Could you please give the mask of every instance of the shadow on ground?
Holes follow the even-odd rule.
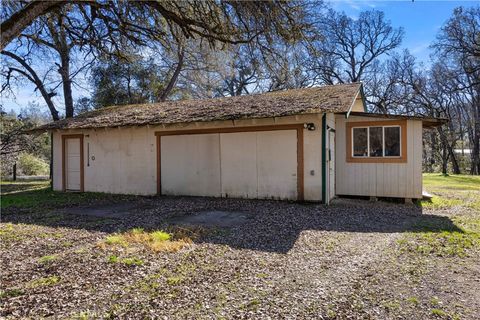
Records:
[[[138,226],[147,230],[164,229],[173,224],[199,224],[210,227],[199,214],[210,214],[209,218],[213,223],[216,219],[231,219],[231,224],[211,223],[212,231],[198,241],[219,244],[225,244],[235,248],[257,250],[269,252],[286,253],[292,248],[302,231],[308,230],[367,233],[432,232],[463,232],[448,217],[428,214],[422,214],[422,208],[418,206],[377,202],[373,203],[360,200],[338,200],[328,207],[318,204],[305,204],[279,201],[259,200],[226,199],[191,197],[137,197],[128,201],[105,203],[51,210],[46,213],[33,210],[29,212],[7,212],[2,222],[21,223],[55,227],[62,227],[110,233],[125,231]],[[221,213],[216,216],[213,212]],[[235,215],[242,215],[236,219]]]

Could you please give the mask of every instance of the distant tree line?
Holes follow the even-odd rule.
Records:
[[[405,31],[392,25],[382,11],[372,10],[363,12],[355,19],[329,8],[320,1],[222,2],[213,0],[167,1],[5,1],[2,10],[2,95],[14,95],[15,89],[27,82],[32,84],[44,101],[53,120],[110,105],[148,103],[179,99],[230,96],[340,83],[363,82],[369,109],[374,112],[443,117],[450,120],[447,125],[424,132],[424,170],[429,171],[480,174],[480,7],[457,8],[441,29],[431,47],[434,53],[428,65],[419,64],[413,55],[400,48]],[[73,90],[89,93],[75,101]]]

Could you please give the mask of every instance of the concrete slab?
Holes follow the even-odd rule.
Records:
[[[128,217],[134,209],[138,208],[138,204],[132,203],[120,203],[118,204],[113,204],[105,205],[90,207],[76,207],[64,209],[61,213],[71,214],[91,216],[105,218],[113,218],[120,219]]]
[[[230,211],[214,211],[204,211],[200,212],[190,215],[186,215],[172,218],[170,222],[174,224],[185,225],[193,225],[209,227],[232,227],[238,225],[244,224],[250,218],[250,214],[244,212]]]

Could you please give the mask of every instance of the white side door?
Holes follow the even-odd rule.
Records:
[[[81,138],[68,138],[65,142],[65,162],[66,160],[65,167],[66,172],[65,176],[66,180],[65,186],[66,190],[73,191],[81,191]]]

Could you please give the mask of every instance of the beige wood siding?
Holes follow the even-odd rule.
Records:
[[[156,174],[156,139],[155,132],[185,129],[197,129],[243,127],[283,124],[314,123],[317,129],[313,131],[304,130],[304,200],[321,201],[322,180],[321,175],[321,114],[274,118],[208,122],[202,123],[181,124],[166,126],[148,126],[84,130],[53,131],[54,190],[62,190],[62,179],[61,136],[65,134],[84,134],[84,191],[150,195],[156,194],[157,187]],[[230,180],[232,186],[231,179],[240,179],[239,182],[246,186],[242,194],[249,194],[253,185],[252,179],[249,175],[244,176],[235,172],[240,168],[244,169],[243,173],[250,172],[248,168],[256,162],[249,158],[253,154],[231,148],[228,156],[238,158],[237,162],[229,162],[230,166],[222,171],[222,175]],[[242,146],[240,150],[248,150],[248,135],[243,136],[247,141],[236,139],[232,134],[227,138],[220,134],[219,139],[228,139]],[[290,178],[286,176],[281,177],[281,181],[287,181],[285,196],[290,198],[292,190],[289,184]],[[291,165],[291,157],[295,157],[296,149],[292,149],[284,161],[288,162],[287,167]],[[297,140],[290,137],[283,142],[288,145]],[[220,193],[239,192],[231,189],[224,188]],[[213,193],[218,194],[219,188],[212,186]],[[262,143],[267,145],[269,138],[265,136]],[[212,153],[220,156],[216,150],[210,149]],[[296,172],[287,169],[288,175]],[[227,187],[229,180],[224,180]],[[292,180],[297,177],[292,176]]]
[[[200,134],[198,135],[168,136],[161,137],[162,151],[161,163],[162,173],[161,177],[162,181],[162,193],[166,195],[218,196],[221,196],[219,134]]]
[[[422,194],[422,122],[414,120],[407,120],[407,163],[346,163],[346,127],[345,123],[351,121],[385,121],[385,118],[376,118],[351,116],[347,119],[342,115],[336,115],[336,137],[337,141],[336,160],[336,191],[337,195],[351,195],[385,197],[416,198],[421,198]]]

